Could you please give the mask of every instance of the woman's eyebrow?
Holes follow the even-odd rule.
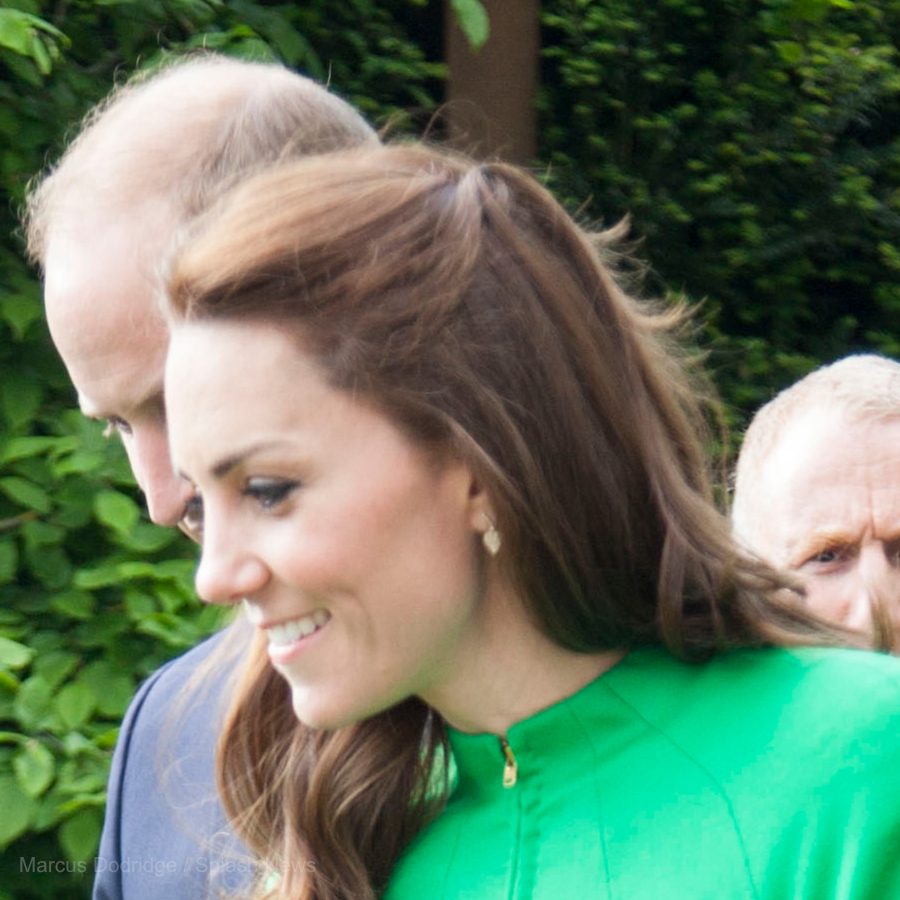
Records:
[[[222,479],[237,466],[256,453],[287,444],[285,440],[276,439],[257,442],[230,455],[213,464],[210,468],[210,472],[217,479]]]

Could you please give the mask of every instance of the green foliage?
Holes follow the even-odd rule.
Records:
[[[43,323],[39,283],[22,259],[20,240],[8,237],[0,246],[0,740],[0,898],[54,900],[89,895],[110,759],[121,717],[138,683],[171,656],[195,644],[220,622],[218,611],[198,604],[191,586],[196,549],[178,532],[149,525],[120,445],[74,410],[74,396]],[[14,233],[13,213],[29,178],[60,152],[65,137],[89,107],[107,93],[116,78],[173,50],[204,47],[259,59],[278,59],[322,79],[379,123],[430,114],[442,68],[425,60],[423,52],[407,38],[401,17],[410,13],[408,0],[376,4],[370,0],[319,0],[302,4],[267,4],[238,0],[76,0],[58,4],[35,0],[16,0],[0,9],[0,184],[9,200],[0,207],[4,235]],[[27,870],[29,860],[62,862],[62,871]]]
[[[738,422],[773,391],[823,361],[865,347],[900,356],[893,332],[900,317],[900,78],[900,0],[659,0],[544,0],[540,154],[555,188],[609,223],[629,213],[652,266],[652,288],[706,300],[705,337],[717,381]],[[55,900],[86,895],[92,872],[87,862],[96,849],[110,755],[123,709],[139,680],[215,626],[216,614],[197,605],[191,587],[194,550],[179,534],[147,524],[121,448],[73,410],[74,398],[43,324],[39,285],[20,257],[20,244],[8,238],[0,246],[0,784],[0,900]],[[444,71],[407,35],[437,9],[425,0],[307,0],[301,4],[242,0],[12,0],[0,9],[0,187],[13,202],[0,205],[4,235],[14,231],[13,211],[29,177],[60,152],[67,131],[119,76],[172,50],[203,47],[261,59],[280,59],[330,84],[378,124],[420,125],[432,111]],[[473,47],[487,38],[488,25],[481,2],[450,2]],[[38,875],[20,871],[19,859],[68,860],[74,871]]]
[[[751,411],[774,391],[823,361],[863,348],[896,354],[900,285],[897,248],[900,235],[900,146],[895,127],[900,118],[899,3],[840,0],[726,0],[720,3],[674,0],[651,4],[622,0],[553,0],[544,4],[545,85],[542,93],[541,155],[552,164],[556,184],[574,198],[592,197],[590,212],[610,223],[629,212],[661,289],[683,290],[705,303],[712,366],[726,399],[739,417]]]
[[[456,16],[456,20],[467,39],[472,50],[479,50],[488,40],[490,32],[490,22],[486,11],[480,0],[452,0],[452,7]]]

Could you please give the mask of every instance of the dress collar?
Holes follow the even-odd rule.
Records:
[[[552,769],[558,776],[568,769],[577,769],[595,758],[595,742],[598,735],[611,734],[622,719],[631,717],[631,710],[625,710],[615,689],[617,683],[632,676],[635,668],[641,668],[649,656],[666,652],[661,650],[639,649],[630,652],[614,666],[573,694],[510,727],[505,739],[490,733],[470,734],[446,727],[455,767],[455,793],[494,793],[514,786],[510,781],[511,765],[515,767],[515,784],[544,776]]]

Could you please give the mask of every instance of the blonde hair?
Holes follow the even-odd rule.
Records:
[[[466,460],[492,499],[508,574],[538,627],[562,646],[585,651],[658,643],[685,657],[704,658],[724,647],[780,641],[813,642],[835,636],[789,602],[779,602],[780,579],[772,570],[741,557],[710,497],[695,386],[666,335],[682,316],[641,305],[617,286],[594,243],[535,180],[517,168],[497,163],[480,164],[423,147],[389,147],[280,165],[238,187],[202,221],[175,259],[169,282],[169,314],[173,322],[208,319],[278,322],[319,363],[332,385],[375,404],[421,446]],[[347,728],[319,732],[292,719],[288,688],[257,641],[222,737],[218,761],[221,792],[238,834],[259,856],[281,861],[281,878],[266,896],[287,900],[371,900],[381,893],[403,848],[438,809],[446,791],[444,725],[415,697]]]
[[[351,106],[316,83],[279,65],[243,61],[201,52],[185,58],[174,58],[153,71],[139,73],[115,90],[86,117],[77,136],[50,171],[30,184],[24,211],[28,255],[43,266],[50,234],[60,223],[77,224],[85,208],[110,210],[110,214],[140,215],[141,206],[162,203],[172,215],[176,227],[207,207],[213,197],[234,180],[281,158],[319,153],[349,147],[378,145],[376,133]]]
[[[862,421],[875,421],[900,417],[900,363],[874,353],[848,356],[815,370],[781,392],[757,411],[745,434],[736,466],[731,517],[734,534],[749,550],[767,556],[763,550],[767,528],[767,511],[763,487],[768,463],[779,443],[791,429],[799,427],[807,415],[827,412],[829,416],[843,419],[849,427]],[[872,631],[871,642],[877,650],[896,651],[898,639],[890,610],[894,603],[892,598],[878,596],[871,604]]]
[[[827,410],[829,415],[842,416],[850,424],[864,420],[876,420],[900,416],[900,363],[872,353],[848,356],[815,370],[779,393],[757,411],[745,433],[735,469],[734,488],[731,516],[735,533],[752,548],[764,523],[765,511],[757,501],[760,483],[767,463],[778,443],[803,416],[817,410]]]

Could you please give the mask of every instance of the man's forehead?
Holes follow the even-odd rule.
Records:
[[[814,529],[826,532],[854,532],[870,526],[870,518],[877,524],[900,518],[900,418],[866,418],[858,420],[822,411],[797,420],[768,459],[758,486],[764,508],[769,508],[771,528],[799,535]]]
[[[108,271],[75,269],[63,274],[58,282],[48,281],[46,288],[47,318],[53,340],[79,396],[81,407],[87,414],[97,416],[123,415],[161,391],[168,334],[165,323],[156,307],[151,286],[133,270],[114,263]]]
[[[830,408],[824,403],[810,410],[800,412],[784,429],[766,459],[763,468],[767,475],[778,472],[794,472],[794,478],[800,478],[805,474],[811,477],[837,469],[849,474],[856,468],[866,469],[900,462],[900,415],[892,416],[865,413],[854,415]]]

